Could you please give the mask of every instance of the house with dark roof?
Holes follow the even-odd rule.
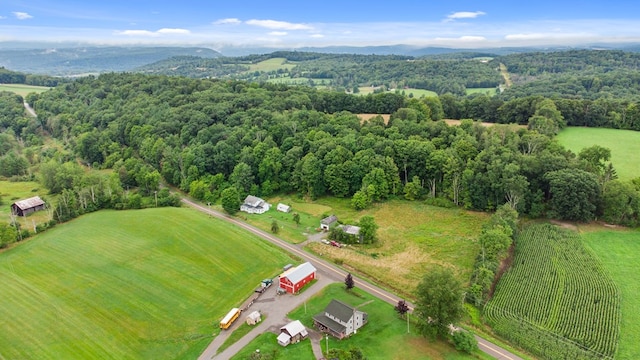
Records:
[[[351,336],[368,321],[368,314],[359,310],[340,301],[333,299],[327,306],[323,312],[318,314],[313,317],[315,327],[319,330],[340,339]]]
[[[311,263],[307,262],[295,267],[289,268],[278,277],[279,283],[279,290],[293,294],[298,292],[301,288],[316,278],[316,268]]]
[[[337,224],[338,220],[337,216],[333,215],[331,215],[321,220],[320,227],[322,230],[326,231],[330,230],[333,226]]]
[[[45,209],[46,205],[44,201],[38,196],[26,199],[15,202],[11,205],[11,211],[13,215],[21,216],[25,216],[31,213],[41,210]]]
[[[281,333],[278,335],[277,339],[278,343],[282,346],[286,346],[292,343],[296,343],[307,338],[308,336],[308,332],[303,324],[299,320],[295,320],[280,328]]]
[[[271,205],[264,200],[260,198],[250,195],[248,195],[241,206],[240,210],[252,214],[261,214],[269,210]]]

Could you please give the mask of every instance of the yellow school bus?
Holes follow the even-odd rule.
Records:
[[[223,329],[228,329],[239,316],[241,312],[238,308],[232,308],[222,320],[220,323],[220,328]]]

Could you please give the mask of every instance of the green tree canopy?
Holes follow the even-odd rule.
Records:
[[[420,321],[419,326],[421,333],[425,336],[433,338],[439,336],[446,337],[449,332],[449,325],[459,321],[464,312],[463,305],[463,288],[461,283],[454,275],[452,270],[444,268],[436,268],[427,273],[417,287],[417,296],[416,307],[414,312]]]

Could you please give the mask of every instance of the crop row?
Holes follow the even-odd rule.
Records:
[[[618,289],[592,254],[585,249],[576,233],[558,228],[549,224],[537,224],[525,229],[516,240],[516,253],[512,268],[502,278],[492,299],[485,308],[485,316],[497,332],[546,359],[581,358],[601,358],[612,357],[617,349],[620,318],[620,297]],[[574,358],[579,352],[583,355]]]

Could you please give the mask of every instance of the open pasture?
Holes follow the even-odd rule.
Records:
[[[372,215],[379,227],[377,232],[379,240],[376,244],[337,248],[320,243],[312,243],[308,246],[313,252],[340,264],[344,267],[366,275],[403,296],[413,298],[413,291],[427,270],[437,266],[452,268],[463,283],[468,283],[475,258],[479,250],[477,238],[483,224],[488,218],[488,214],[454,209],[448,209],[431,206],[423,203],[391,200],[360,212],[353,210],[344,199],[321,198],[318,203],[332,207],[331,214],[336,214],[344,224],[355,224],[363,215]]]
[[[30,93],[40,93],[50,89],[49,87],[37,86],[21,84],[0,84],[0,91],[7,91],[15,93],[23,97]]]
[[[549,224],[534,224],[523,230],[516,239],[516,249],[512,267],[505,273],[498,284],[493,298],[485,307],[485,317],[496,333],[518,345],[545,359],[594,359],[613,358],[618,348],[620,321],[620,291],[594,254],[585,248],[578,233]]]
[[[624,360],[640,359],[640,320],[640,282],[637,277],[640,272],[640,261],[637,260],[640,253],[640,230],[606,230],[601,228],[595,231],[589,231],[582,233],[583,242],[592,250],[620,289],[621,293],[621,319],[619,348],[615,359]]]
[[[387,92],[403,94],[407,96],[411,96],[415,98],[428,97],[438,97],[437,93],[433,91],[422,89],[408,88],[403,89],[396,89],[388,90]],[[367,95],[372,93],[379,88],[375,87],[367,86],[359,87],[359,91],[358,95]]]
[[[629,130],[610,129],[602,128],[568,127],[560,132],[556,137],[559,143],[576,154],[586,147],[597,145],[611,149],[611,161],[618,174],[619,179],[628,180],[635,178],[640,177],[640,168],[638,165],[640,162],[640,132]]]
[[[250,65],[250,72],[260,71],[265,72],[276,71],[280,69],[292,69],[297,65],[287,61],[286,58],[272,58]]]
[[[52,229],[0,254],[0,292],[2,299],[0,312],[0,359],[78,359],[101,358],[136,359],[196,358],[218,332],[218,322],[230,308],[237,306],[252,293],[260,279],[276,275],[281,266],[292,261],[285,254],[245,231],[191,209],[177,208],[160,208],[132,211],[102,211],[89,214]]]
[[[0,207],[0,222],[10,222],[11,204],[16,201],[25,199],[36,196],[40,196],[44,200],[48,202],[54,200],[55,197],[48,195],[48,191],[36,182],[13,182],[4,180],[0,180],[0,193],[3,203]],[[33,228],[33,222],[40,224],[51,220],[51,215],[48,211],[44,210],[29,215],[25,218],[18,218],[25,230]]]

